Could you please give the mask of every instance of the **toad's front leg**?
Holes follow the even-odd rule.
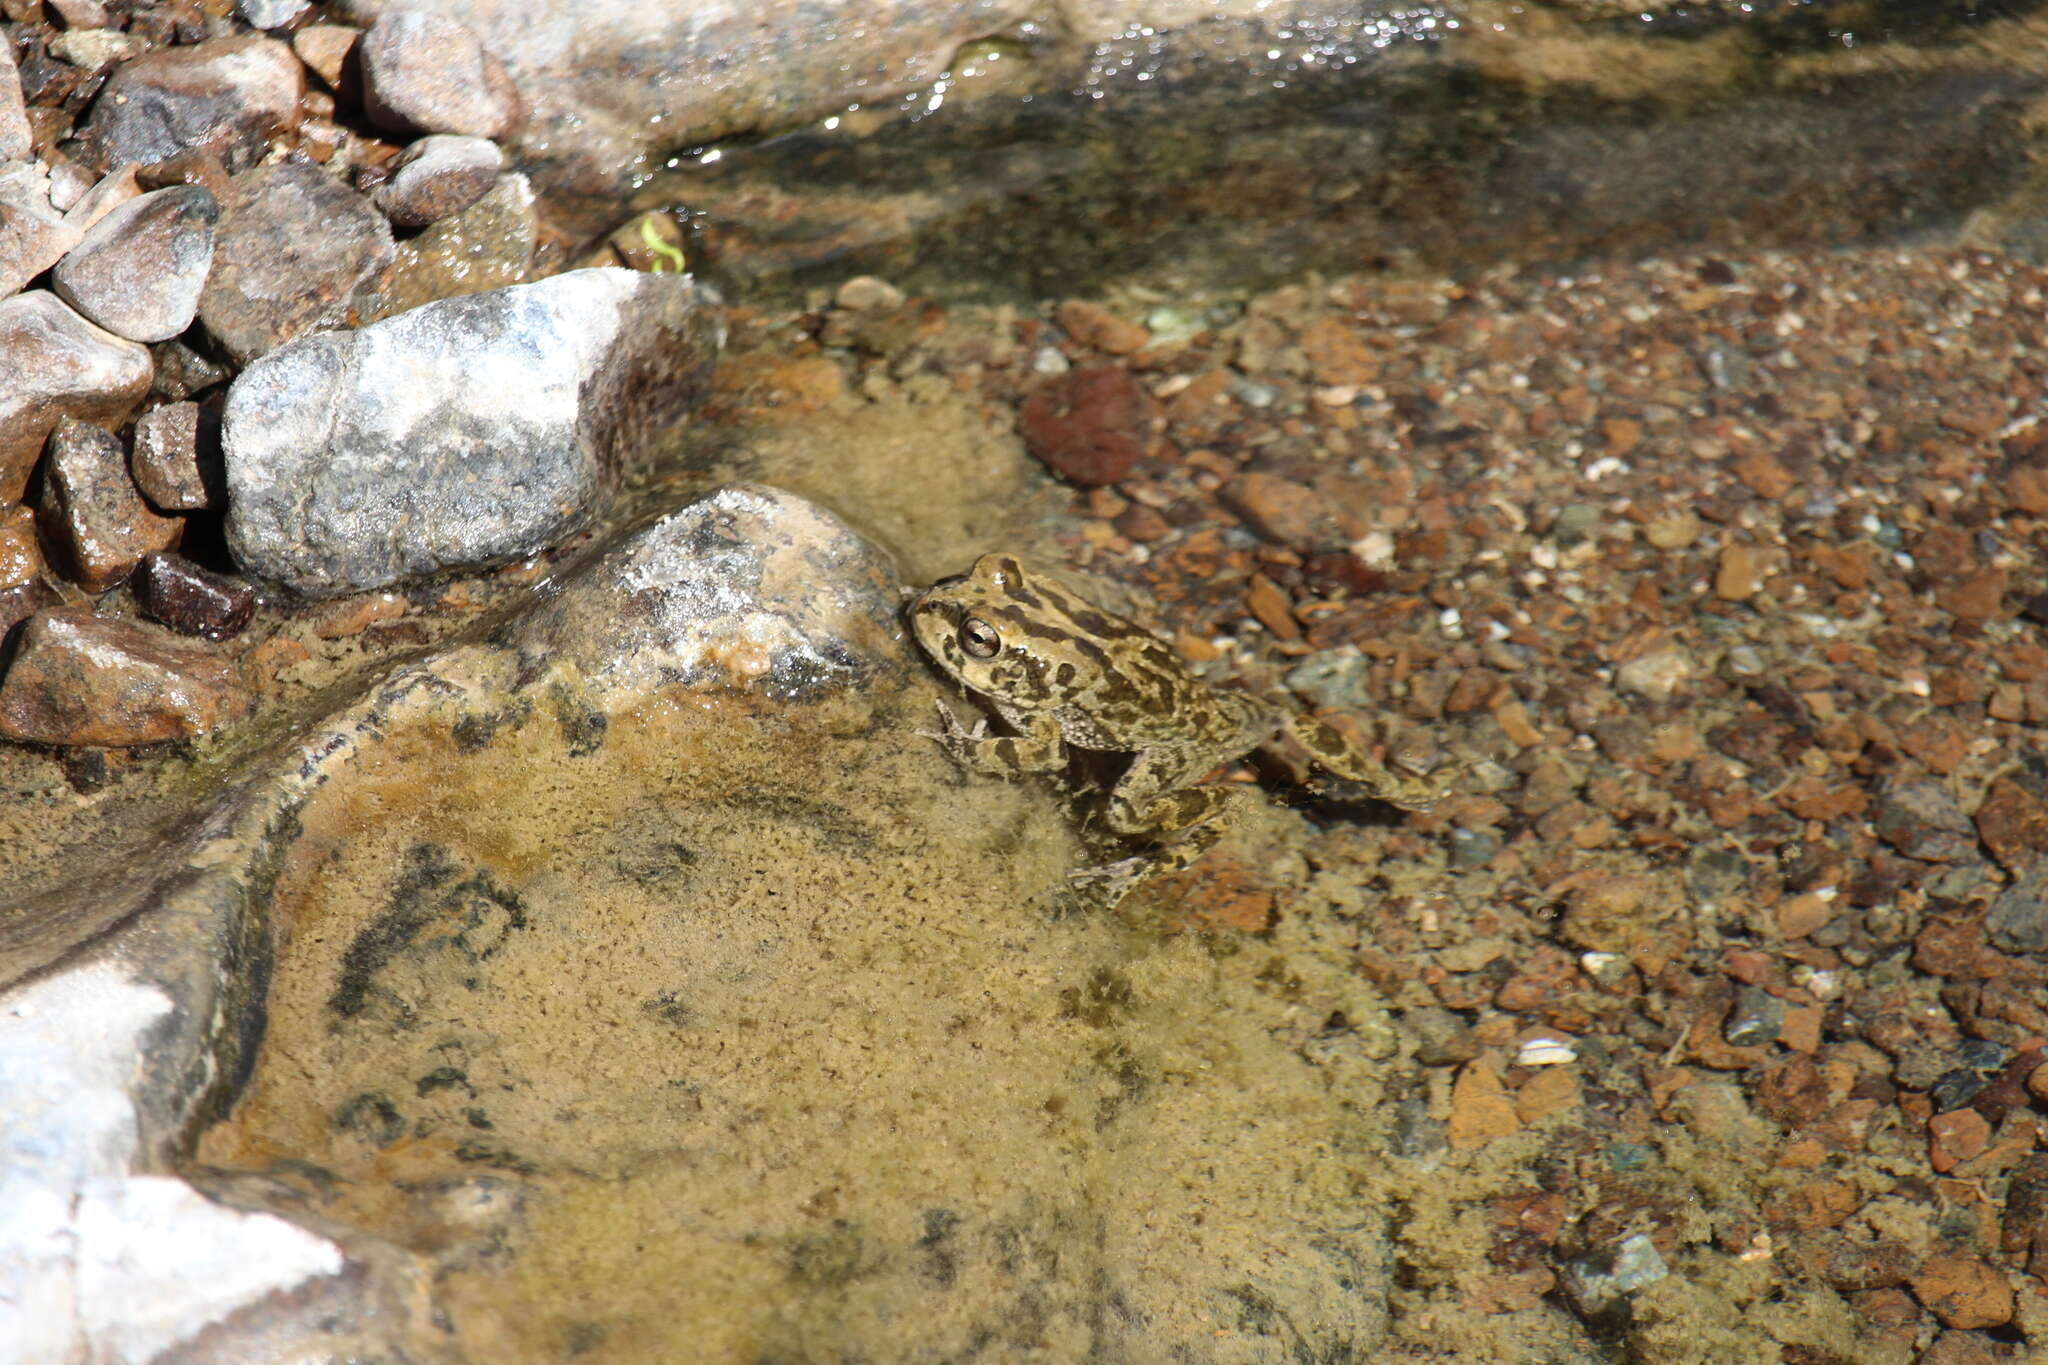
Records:
[[[1045,713],[1005,712],[1005,720],[1022,733],[1016,736],[991,736],[986,733],[986,720],[978,720],[971,730],[963,726],[949,706],[938,702],[944,733],[918,732],[939,743],[956,762],[976,772],[1002,776],[1052,770],[1063,765],[1065,752],[1058,723]]]

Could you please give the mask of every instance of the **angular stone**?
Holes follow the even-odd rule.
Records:
[[[515,173],[499,177],[496,187],[464,211],[432,224],[401,244],[381,304],[382,316],[391,316],[428,302],[508,286],[522,281],[534,252],[538,229],[533,193],[525,176]]]
[[[450,568],[510,560],[553,543],[582,523],[625,455],[692,403],[718,343],[699,290],[689,278],[600,268],[435,303],[353,332],[304,337],[248,367],[230,389],[223,419],[230,550],[243,568],[311,596],[335,596]]]
[[[23,628],[15,657],[0,685],[0,737],[59,746],[121,747],[196,736],[246,715],[250,699],[231,660],[209,647],[194,645],[156,627],[95,615],[89,608],[61,608],[33,616]]]
[[[388,222],[367,200],[310,165],[287,163],[250,170],[232,178],[218,224],[214,267],[199,298],[199,316],[207,328],[237,362],[244,365],[278,345],[305,333],[348,325],[357,309],[379,288],[396,252]]]
[[[108,27],[70,29],[54,37],[49,44],[49,52],[60,60],[88,71],[96,71],[102,67],[139,57],[146,49],[146,42],[139,36]]]
[[[0,589],[0,639],[5,639],[17,625],[37,612],[61,604],[60,596],[44,582],[40,579]]]
[[[169,511],[196,510],[218,505],[221,500],[217,422],[199,405],[188,401],[167,403],[148,411],[136,420],[129,466],[137,487],[156,508]]]
[[[212,264],[218,204],[204,188],[186,185],[158,190],[134,198],[111,211],[57,265],[51,277],[54,290],[84,316],[115,334],[140,342],[164,341],[189,328]]]
[[[0,589],[12,589],[38,580],[44,565],[32,510],[24,505],[18,505],[0,514]]]
[[[292,40],[294,50],[303,62],[331,89],[339,90],[343,86],[353,53],[361,36],[361,30],[341,25],[320,24],[308,26],[294,34]]]
[[[401,226],[418,227],[450,217],[477,202],[497,183],[504,159],[497,145],[485,138],[438,134],[418,139],[398,157],[392,178],[377,187],[372,198],[392,221]]]
[[[2006,953],[2033,954],[2048,952],[2048,858],[2035,862],[1993,900],[1985,920],[1986,934],[1995,946]]]
[[[62,415],[110,425],[123,420],[149,388],[153,366],[148,350],[90,324],[49,291],[36,290],[0,301],[0,504],[19,502],[50,430]]]
[[[27,158],[32,148],[32,129],[27,117],[24,97],[11,42],[0,42],[0,163]]]
[[[233,377],[233,370],[197,352],[180,340],[174,339],[151,348],[156,370],[151,391],[162,397],[181,400],[225,382]]]
[[[20,291],[30,280],[52,266],[81,239],[81,231],[67,223],[49,202],[47,177],[34,163],[0,168],[0,296]]]
[[[84,130],[109,165],[158,162],[199,147],[217,152],[231,169],[252,165],[267,152],[271,138],[298,125],[305,71],[287,45],[264,37],[242,36],[159,50],[119,67],[105,82]]]
[[[175,544],[182,533],[182,520],[159,516],[142,499],[128,475],[127,461],[119,441],[101,428],[68,417],[60,419],[50,439],[44,479],[44,509],[47,526],[64,569],[88,591],[99,593],[125,580],[144,556]]]
[[[225,164],[217,153],[209,149],[196,148],[136,169],[136,179],[143,188],[157,189],[180,185],[193,185],[205,189],[218,201],[227,195],[229,184],[229,175]]]
[[[253,587],[245,581],[213,572],[175,553],[157,553],[144,559],[137,577],[137,597],[144,613],[181,634],[222,641],[246,628],[257,600]]]
[[[402,135],[439,132],[497,139],[515,133],[524,122],[524,105],[503,64],[484,47],[473,30],[455,19],[419,10],[403,9],[386,12],[365,33],[357,49],[363,72],[365,109],[376,126]]]

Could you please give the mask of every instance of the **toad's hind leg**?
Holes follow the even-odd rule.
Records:
[[[1404,809],[1427,810],[1444,795],[1443,789],[1431,781],[1394,773],[1358,745],[1325,723],[1306,715],[1294,715],[1284,723],[1288,732],[1323,767],[1337,776],[1362,784],[1372,796]]]
[[[1138,755],[1110,797],[1105,820],[1118,834],[1150,838],[1156,842],[1143,853],[1074,873],[1069,882],[1105,907],[1112,906],[1142,880],[1187,867],[1215,844],[1259,798],[1243,788],[1178,785],[1216,765],[1213,754],[1151,750]]]

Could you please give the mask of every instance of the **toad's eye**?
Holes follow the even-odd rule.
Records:
[[[960,646],[968,656],[978,659],[993,658],[1001,650],[1001,640],[997,631],[982,619],[968,616],[961,624],[957,636]]]

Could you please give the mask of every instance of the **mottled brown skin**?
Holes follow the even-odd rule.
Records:
[[[1066,746],[1133,754],[1130,765],[1109,796],[1105,820],[1118,834],[1160,841],[1150,853],[1074,874],[1076,880],[1099,888],[1111,904],[1147,875],[1186,866],[1214,843],[1254,796],[1240,788],[1195,785],[1207,773],[1287,731],[1327,770],[1364,785],[1371,795],[1406,808],[1425,809],[1438,798],[1433,784],[1393,773],[1338,732],[1310,717],[1244,694],[1218,692],[1191,675],[1171,647],[1130,621],[1103,610],[1009,554],[981,556],[966,574],[936,582],[913,602],[908,617],[918,641],[944,671],[987,702],[1016,735],[986,736],[983,722],[970,731],[941,703],[945,733],[932,735],[963,766],[999,775],[1048,770],[1063,764]]]

